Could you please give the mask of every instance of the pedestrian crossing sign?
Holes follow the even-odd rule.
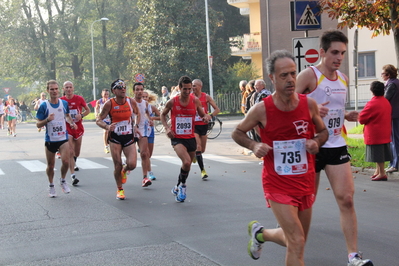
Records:
[[[312,30],[316,30],[321,29],[321,10],[320,6],[317,1],[296,1],[291,3],[291,9],[292,19],[293,25],[292,30],[295,31]],[[293,8],[295,10],[292,10],[292,6]]]

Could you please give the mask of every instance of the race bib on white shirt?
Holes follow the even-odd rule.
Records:
[[[187,135],[192,134],[192,126],[193,128],[192,122],[192,118],[190,117],[176,117],[175,133],[179,135]]]
[[[70,115],[74,122],[75,122],[79,121],[76,119],[76,115],[79,114],[77,109],[70,109]]]
[[[294,139],[296,140],[273,141],[273,145],[274,163],[275,172],[280,175],[297,175],[306,173],[308,169],[308,164],[306,150],[305,145],[306,143],[306,139]]]
[[[330,109],[328,113],[323,119],[329,133],[329,136],[337,136],[341,135],[341,131],[344,121],[345,110],[343,109]]]
[[[200,117],[198,113],[196,113],[195,120],[196,122],[201,121],[202,121],[201,115]],[[202,107],[202,108],[205,112],[204,107]]]
[[[64,128],[65,124],[65,122],[63,121],[57,121],[51,120],[53,121],[48,122],[46,126],[47,126],[47,130],[50,141],[53,142],[61,141],[65,140],[66,128]]]
[[[125,135],[132,134],[132,123],[131,125],[130,121],[123,121],[116,123],[116,126],[114,132],[118,135]]]

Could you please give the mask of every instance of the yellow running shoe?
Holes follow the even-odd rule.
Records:
[[[109,146],[105,146],[104,148],[104,152],[107,154],[110,153]]]
[[[126,165],[125,163],[122,168],[121,175],[121,180],[122,184],[125,184],[127,181],[127,175],[131,172],[129,171],[124,171],[124,169]]]
[[[205,170],[205,169],[201,171],[202,180],[203,179],[209,178],[208,177],[208,176]]]
[[[195,155],[192,160],[192,163],[197,163],[197,160]]]
[[[116,199],[120,200],[124,200],[125,199],[124,190],[122,189],[118,189],[117,192]]]

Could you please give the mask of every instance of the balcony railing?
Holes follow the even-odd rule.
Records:
[[[233,55],[238,55],[250,53],[254,53],[261,52],[262,45],[261,44],[261,34],[259,33],[251,33],[249,34],[245,34],[242,36],[231,37],[229,38],[231,51]]]

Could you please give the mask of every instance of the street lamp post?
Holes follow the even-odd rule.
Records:
[[[213,98],[213,85],[212,68],[213,58],[211,54],[210,38],[209,27],[209,23],[208,6],[208,2],[209,1],[205,0],[205,5],[206,23],[206,27],[207,43],[207,47],[208,63],[209,81],[210,96]]]
[[[95,70],[94,55],[94,51],[93,34],[93,26],[95,22],[104,21],[108,21],[109,19],[104,17],[98,20],[93,21],[91,25],[91,36],[92,54],[92,64],[93,82],[93,100],[96,100],[96,91]]]

